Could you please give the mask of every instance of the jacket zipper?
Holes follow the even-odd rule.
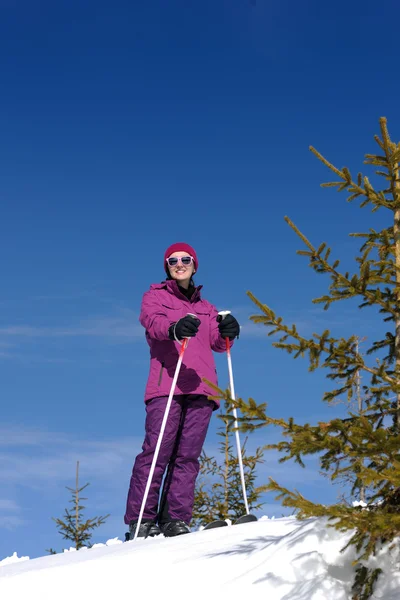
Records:
[[[160,372],[158,382],[158,388],[161,384],[162,377],[164,366],[164,360],[161,364]]]

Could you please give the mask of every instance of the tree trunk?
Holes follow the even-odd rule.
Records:
[[[397,307],[400,308],[400,208],[395,213],[394,237],[395,241],[395,256],[396,272],[397,294]],[[396,369],[396,375],[400,374],[400,316],[396,314],[396,320],[395,324],[396,328],[395,343]],[[400,391],[396,393],[397,399],[397,409],[396,416],[397,432],[400,432]]]
[[[358,409],[359,414],[361,414],[363,407],[363,403],[361,391],[361,377],[360,370],[358,370],[356,376],[356,390]],[[360,501],[364,502],[364,504],[366,500],[365,487],[363,484],[360,487]],[[358,355],[359,352],[359,340],[357,340],[356,349]]]
[[[75,501],[75,524],[76,536],[78,536],[79,513],[79,461],[77,461],[76,474],[76,480]],[[76,547],[78,543],[78,542],[77,538],[76,541]]]
[[[400,307],[400,208],[396,208],[394,212],[394,227],[395,257],[394,256],[396,271],[396,293],[397,299],[396,306],[399,311]],[[400,373],[400,315],[396,313],[395,330],[395,348],[396,370],[396,379]],[[400,194],[399,167],[397,163],[394,170],[395,178],[395,191],[394,200],[397,205],[400,201]],[[397,402],[395,420],[398,434],[400,431],[400,389],[396,394]],[[400,384],[398,380],[396,384]]]

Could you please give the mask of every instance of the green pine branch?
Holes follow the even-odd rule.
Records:
[[[363,508],[340,502],[328,506],[305,498],[297,490],[291,491],[270,478],[267,489],[276,494],[284,506],[294,509],[299,518],[326,517],[330,525],[341,531],[352,531],[352,536],[343,551],[350,545],[356,548],[357,558],[354,564],[353,600],[367,600],[372,594],[381,570],[369,568],[365,563],[381,544],[390,546],[400,533],[400,175],[399,171],[400,145],[390,139],[385,118],[380,118],[381,137],[375,137],[380,153],[365,155],[365,165],[374,167],[376,176],[383,182],[382,190],[373,186],[369,178],[360,173],[354,178],[348,168],[338,169],[311,146],[312,153],[337,176],[338,180],[321,185],[348,193],[348,203],[358,199],[360,208],[369,206],[373,213],[384,208],[387,222],[385,228],[349,234],[362,242],[356,261],[357,273],[341,272],[339,260],[331,258],[332,250],[325,242],[316,247],[287,216],[286,221],[306,248],[297,252],[307,258],[314,273],[329,275],[328,292],[312,301],[316,304],[323,304],[325,310],[340,300],[358,299],[358,310],[365,314],[364,307],[374,307],[381,320],[381,330],[362,355],[357,344],[363,332],[355,332],[347,338],[334,336],[329,329],[305,338],[294,324],[288,324],[267,305],[248,292],[249,297],[260,311],[250,319],[267,327],[268,336],[274,336],[273,346],[283,350],[294,358],[308,358],[310,372],[322,368],[333,388],[324,392],[322,399],[334,406],[345,397],[348,404],[346,416],[314,424],[296,424],[293,419],[272,418],[267,413],[268,407],[253,400],[230,399],[229,392],[214,387],[215,397],[233,402],[240,412],[239,430],[246,431],[272,426],[281,430],[282,439],[275,444],[267,443],[261,450],[273,449],[281,454],[280,463],[291,459],[304,467],[306,457],[312,455],[318,457],[321,472],[331,483],[344,481],[351,485],[351,494],[357,499],[362,493],[367,506]],[[363,403],[354,412],[354,396],[360,398],[360,379],[363,373]]]

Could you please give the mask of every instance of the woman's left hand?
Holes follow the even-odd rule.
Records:
[[[240,330],[240,326],[238,322],[235,317],[234,318],[231,314],[227,314],[220,322],[218,326],[221,337],[228,338],[231,340],[239,336]]]

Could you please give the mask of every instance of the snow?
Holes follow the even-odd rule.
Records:
[[[0,562],[0,598],[10,600],[64,600],[77,599],[109,600],[119,597],[142,597],[146,600],[167,597],[191,599],[200,598],[209,600],[225,598],[276,600],[348,600],[354,573],[351,562],[355,559],[354,549],[340,553],[352,533],[341,534],[328,526],[325,519],[310,519],[302,521],[289,517],[276,519],[263,518],[256,522],[206,531],[199,531],[173,538],[149,538],[123,543],[118,537],[77,552],[73,547],[61,554],[30,560],[26,557],[18,557],[16,553]],[[384,571],[376,588],[375,599],[398,600],[400,593],[399,552],[382,549],[371,561],[371,567],[380,566]]]
[[[29,560],[29,557],[18,557],[17,552],[14,552],[12,556],[6,558],[0,561],[0,566],[4,566],[8,564]]]

